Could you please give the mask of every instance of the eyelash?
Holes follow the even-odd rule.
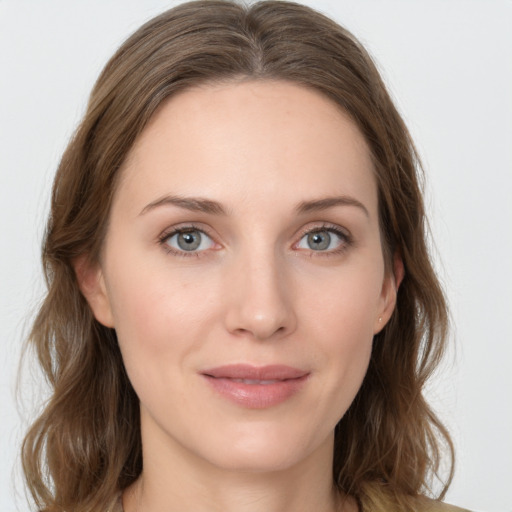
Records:
[[[319,251],[309,250],[310,257],[327,257],[340,255],[349,249],[354,243],[352,236],[348,232],[335,225],[327,224],[323,224],[313,228],[305,229],[300,233],[299,240],[292,247],[296,247],[305,236],[324,232],[333,233],[342,240],[339,248],[333,250],[323,251]],[[168,245],[167,241],[175,235],[197,231],[213,240],[206,230],[193,224],[189,224],[182,227],[175,227],[162,233],[158,238],[158,242],[168,254],[184,257],[200,257],[205,251],[189,251],[191,252],[177,250]],[[300,251],[307,251],[304,249],[296,249]]]
[[[170,254],[181,257],[200,257],[203,251],[189,251],[191,252],[177,250],[168,245],[167,243],[169,239],[176,235],[193,232],[197,231],[204,235],[213,240],[213,237],[209,235],[207,231],[203,228],[201,228],[193,224],[189,224],[181,227],[175,227],[169,230],[164,231],[159,237],[158,240],[160,244],[167,253]]]
[[[338,256],[347,251],[350,247],[354,245],[354,241],[351,235],[346,231],[335,225],[326,223],[312,228],[307,228],[302,231],[299,238],[299,242],[295,243],[294,246],[297,246],[304,237],[312,234],[326,232],[334,234],[341,239],[340,247],[336,249],[324,251],[315,251],[310,248],[309,253],[310,257],[329,257]]]

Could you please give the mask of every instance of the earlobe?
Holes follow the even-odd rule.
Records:
[[[103,274],[100,264],[96,263],[92,264],[86,256],[81,256],[72,263],[74,268],[80,290],[87,301],[96,319],[102,324],[107,327],[114,328],[114,321]]]
[[[376,319],[374,327],[374,335],[381,331],[390,319],[395,307],[398,289],[403,279],[405,272],[402,259],[399,253],[395,253],[393,260],[393,272],[388,274],[384,279],[381,298],[382,298],[382,306]]]

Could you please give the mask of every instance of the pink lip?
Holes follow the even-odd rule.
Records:
[[[287,400],[300,390],[309,376],[309,372],[288,366],[282,365],[275,365],[260,367],[242,364],[234,364],[208,369],[200,372],[201,374],[213,388],[218,393],[238,405],[254,409],[262,409],[277,405]],[[242,382],[249,381],[262,381],[260,382]]]

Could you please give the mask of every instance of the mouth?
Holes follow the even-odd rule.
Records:
[[[212,368],[201,372],[202,377],[206,380],[211,388],[220,396],[239,406],[252,409],[263,409],[275,406],[286,401],[299,392],[306,382],[310,374],[306,371],[285,365],[275,365],[259,367],[248,365],[237,364]]]

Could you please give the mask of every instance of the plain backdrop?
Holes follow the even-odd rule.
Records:
[[[308,0],[308,4],[335,18],[362,40],[376,60],[423,156],[427,176],[426,195],[435,245],[437,266],[451,305],[454,326],[453,347],[441,372],[431,383],[427,394],[453,434],[458,453],[456,478],[446,500],[482,512],[512,512],[512,338],[510,326],[512,310],[512,0]],[[179,2],[129,0],[0,0],[0,207],[1,237],[0,266],[0,349],[0,511],[28,510],[16,461],[26,419],[19,415],[14,394],[20,348],[31,315],[43,292],[39,252],[52,177],[65,144],[84,111],[87,96],[103,64],[122,41],[144,21]],[[35,372],[33,380],[24,379],[20,393],[27,398],[41,387]]]

